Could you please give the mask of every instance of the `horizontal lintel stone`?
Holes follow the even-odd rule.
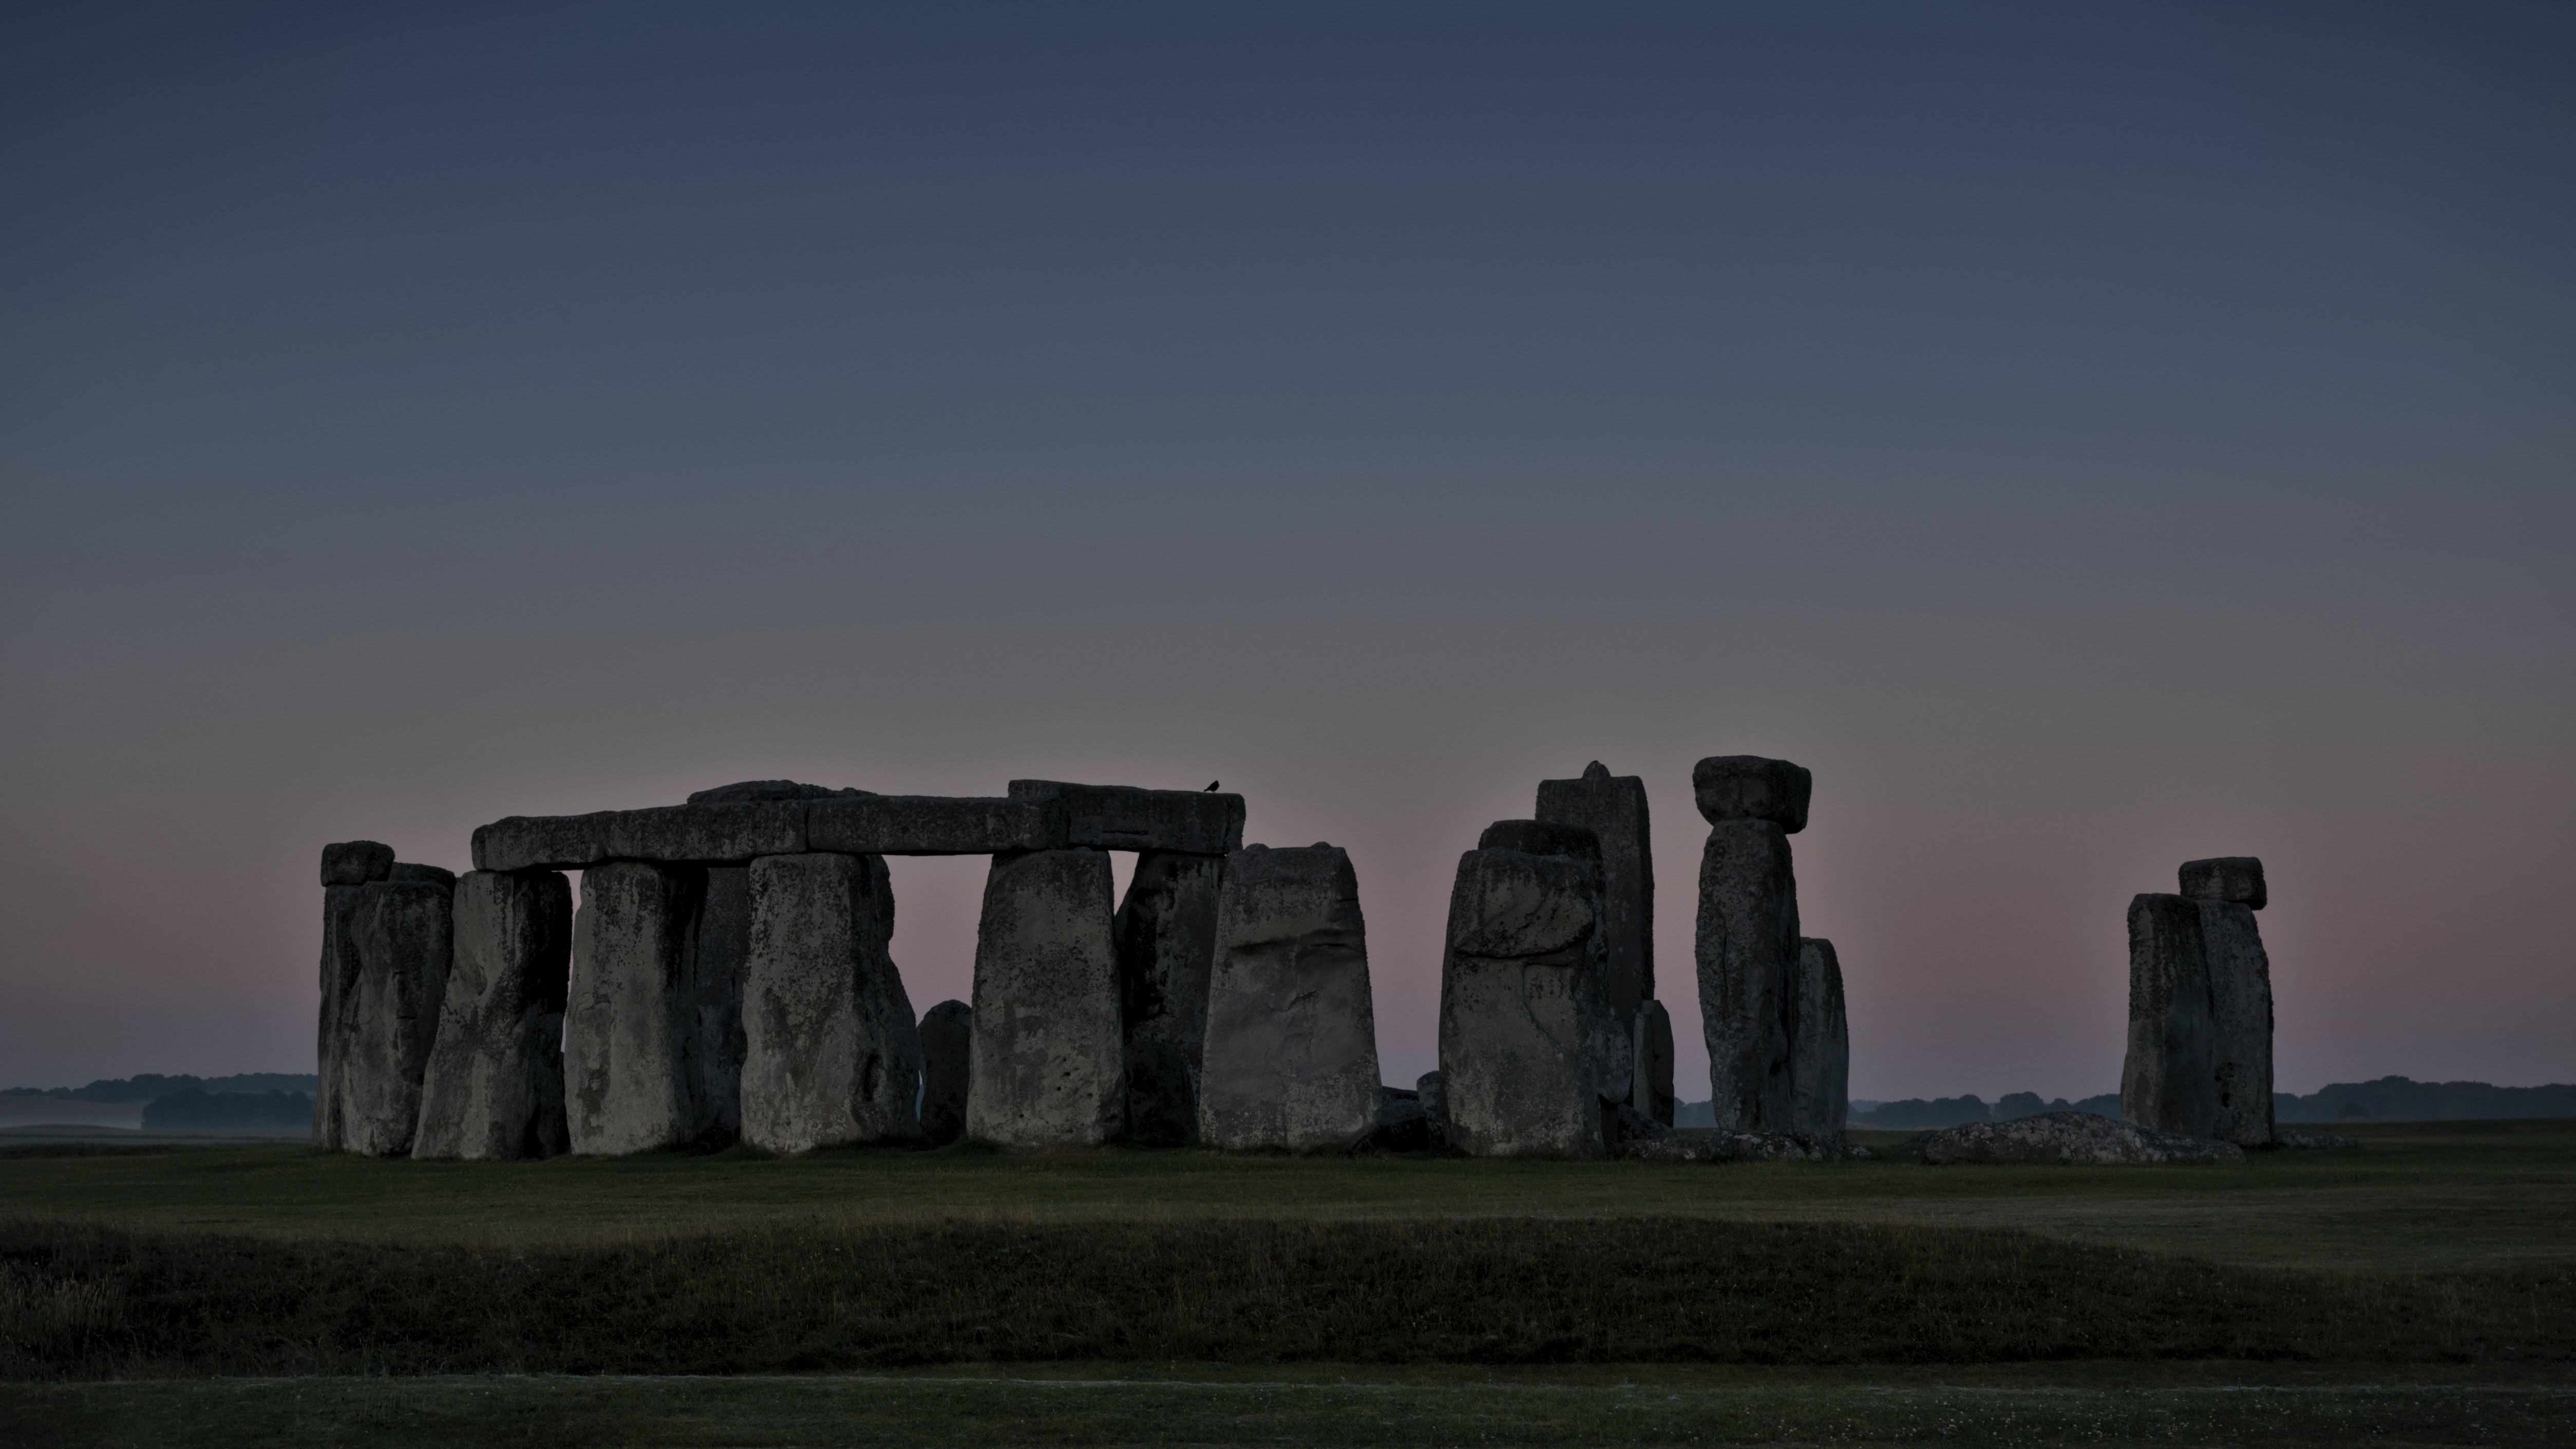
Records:
[[[1223,855],[1241,849],[1246,807],[1241,794],[1090,785],[1040,780],[1013,780],[1007,789],[1014,800],[1056,799],[1062,801],[1067,813],[1068,847]]]
[[[945,855],[998,854],[1066,848],[1068,832],[1064,805],[1054,799],[872,795],[813,800],[805,804],[807,848],[812,851],[882,855]]]

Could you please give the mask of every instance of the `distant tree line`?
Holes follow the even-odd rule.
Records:
[[[145,1073],[129,1078],[96,1080],[85,1086],[45,1088],[21,1087],[0,1089],[0,1095],[46,1097],[51,1099],[100,1103],[148,1103],[175,1092],[190,1090],[213,1093],[247,1093],[282,1092],[311,1094],[319,1090],[317,1074],[249,1073],[208,1079],[186,1074],[168,1075]]]
[[[2331,1084],[2312,1094],[2275,1093],[2275,1120],[2288,1122],[2468,1120],[2518,1118],[2576,1118],[2576,1085],[2558,1084],[2533,1087],[2500,1087],[2480,1082],[2421,1083],[2398,1075],[2367,1082]],[[1928,1130],[1986,1121],[2006,1121],[2051,1111],[2080,1110],[2119,1120],[2122,1106],[2116,1092],[2072,1101],[2020,1091],[1991,1104],[1974,1095],[1946,1098],[1851,1102],[1853,1125],[1890,1130]],[[1712,1126],[1710,1103],[1679,1103],[1675,1119],[1678,1126]]]
[[[218,1130],[310,1127],[313,1099],[308,1093],[270,1090],[262,1092],[211,1092],[187,1087],[152,1100],[142,1110],[141,1125],[144,1130]]]

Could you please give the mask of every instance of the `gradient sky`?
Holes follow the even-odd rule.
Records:
[[[1014,775],[1244,791],[1253,841],[1345,844],[1359,867],[1388,1078],[1433,1065],[1440,928],[1457,853],[1592,758],[1645,777],[1656,816],[1659,980],[1683,1044],[1682,1095],[1707,1095],[1691,963],[1698,756],[1769,753],[1814,769],[1814,823],[1796,842],[1807,931],[1836,939],[1848,974],[1855,1096],[2115,1090],[2124,1036],[2126,902],[2198,855],[2265,858],[2283,1090],[2391,1073],[2519,1084],[2576,1079],[2576,658],[2576,10],[2564,5],[2200,6],[9,6],[0,23],[0,984],[0,1085],[312,1067],[321,842],[363,836],[456,869],[482,820],[665,802],[727,780],[780,776],[894,792],[995,793]],[[966,992],[982,860],[897,861],[898,955],[916,1010]]]

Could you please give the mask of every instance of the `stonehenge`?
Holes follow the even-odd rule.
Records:
[[[1305,1152],[1356,1148],[1377,1128],[1381,1087],[1364,925],[1353,867],[1343,849],[1322,843],[1302,848],[1244,847],[1225,856],[1208,1001],[1198,1117],[1198,1138],[1210,1147]]]
[[[1198,1093],[1224,856],[1155,850],[1139,854],[1126,896],[1114,919],[1126,1089],[1126,1135],[1145,1146],[1178,1146],[1196,1132]]]
[[[1608,956],[1606,990],[1612,1014],[1624,1025],[1633,1022],[1642,1004],[1654,998],[1653,925],[1654,888],[1648,806],[1643,780],[1636,776],[1612,776],[1599,761],[1591,762],[1579,778],[1539,782],[1534,817],[1541,822],[1577,826],[1590,830],[1597,839],[1603,874],[1603,932]]]
[[[347,924],[351,975],[342,985],[336,1044],[332,1146],[376,1157],[406,1155],[412,1150],[419,1122],[424,1077],[438,1033],[452,957],[452,899],[455,877],[441,868],[392,862],[385,876],[360,886]]]
[[[762,1150],[793,1154],[828,1145],[910,1139],[921,1135],[915,1095],[923,1067],[917,1025],[888,948],[894,921],[892,891],[881,856],[814,852],[758,857],[748,868],[749,932],[736,1000],[742,1049],[736,1057],[741,1140]]]
[[[996,856],[988,876],[976,946],[966,1136],[1008,1147],[1097,1146],[1117,1136],[1124,1118],[1123,1048],[1111,898],[1113,873],[1105,850],[1066,848]]]
[[[1694,800],[1710,828],[1701,865],[1696,954],[1715,1123],[1721,1131],[1791,1131],[1795,1091],[1790,1048],[1796,1036],[1799,922],[1790,835],[1805,827],[1811,786],[1808,772],[1788,762],[1749,756],[1703,758],[1693,771]]]
[[[423,1086],[412,1156],[424,1159],[505,1160],[547,1158],[569,1150],[565,1111],[562,1039],[570,966],[573,906],[570,882],[558,871],[503,873],[475,871],[459,878],[454,889],[452,921],[453,961]]]
[[[2268,901],[2261,861],[2247,856],[2189,861],[2179,868],[2179,894],[2139,894],[2129,906],[2130,1019],[2121,1095],[2125,1120],[2150,1129],[2255,1148],[2274,1144],[2272,1053],[2273,1012],[2268,960],[2253,913]]]
[[[1844,1137],[1848,1113],[1849,1048],[1842,977],[1837,953],[1829,940],[1802,937],[1799,944],[1795,1026],[1791,1042],[1792,1111],[1789,1130],[1836,1142]]]

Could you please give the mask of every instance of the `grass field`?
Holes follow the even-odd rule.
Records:
[[[0,1154],[0,1443],[1062,1443],[2199,1442],[2576,1443],[2576,1122],[2365,1127],[2363,1152],[2257,1154],[2240,1168],[1928,1168],[1901,1152],[1850,1164],[1497,1163],[1438,1158],[1286,1159],[1124,1151],[1050,1157],[866,1150],[784,1162],[732,1155],[487,1166],[366,1161],[277,1146]]]

